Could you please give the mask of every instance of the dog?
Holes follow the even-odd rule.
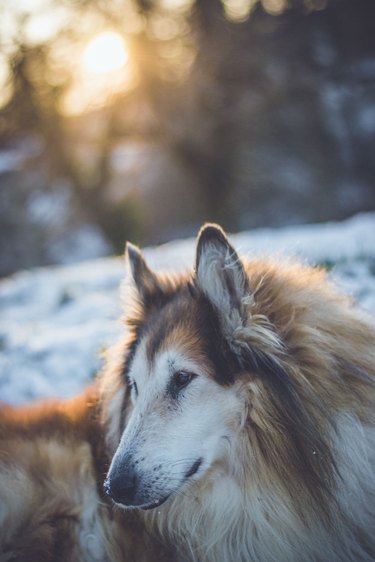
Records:
[[[109,353],[105,369],[95,384],[76,399],[39,405],[26,409],[5,409],[0,416],[0,561],[66,560],[220,562],[340,562],[375,560],[375,406],[375,326],[330,284],[324,271],[293,263],[257,259],[241,260],[219,225],[205,225],[198,234],[195,270],[183,275],[163,275],[150,269],[138,247],[127,244],[127,274],[123,289],[126,327],[124,339]]]

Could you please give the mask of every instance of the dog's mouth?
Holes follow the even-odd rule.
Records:
[[[148,504],[140,505],[139,508],[145,511],[151,510],[159,507],[166,502],[170,495],[168,495],[164,497]]]
[[[149,504],[140,505],[139,508],[146,511],[154,509],[159,507],[167,501],[172,494],[168,494],[168,495],[161,498],[153,502],[147,503]],[[185,481],[197,473],[204,459],[200,458],[195,461],[187,471],[185,474],[184,482]]]
[[[168,493],[156,499],[148,502],[141,492],[140,497],[139,496],[133,482],[131,486],[125,485],[130,483],[124,478],[115,480],[114,485],[109,478],[104,483],[104,492],[111,497],[117,504],[130,509],[138,508],[144,510],[151,510],[159,507],[166,502],[171,495],[177,495],[180,487],[189,479],[197,473],[204,459],[200,458],[195,461],[192,464],[185,473],[179,487],[174,491]]]
[[[186,473],[185,475],[185,479],[187,479],[197,473],[204,459],[200,458],[195,461]]]

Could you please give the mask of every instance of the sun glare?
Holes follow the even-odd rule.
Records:
[[[104,74],[119,70],[124,67],[128,60],[128,55],[125,43],[121,36],[114,32],[103,32],[96,36],[89,42],[84,50],[82,57],[82,63],[86,72],[97,74]]]
[[[128,48],[126,42],[117,32],[107,31],[96,35],[87,43],[77,61],[74,83],[63,100],[62,110],[69,114],[77,114],[105,105],[114,96],[130,87],[134,80],[134,66],[131,62]]]

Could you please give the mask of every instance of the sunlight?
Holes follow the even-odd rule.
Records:
[[[62,107],[63,113],[78,114],[108,104],[113,96],[129,88],[134,82],[134,67],[130,60],[129,49],[124,39],[118,33],[111,31],[105,31],[94,36],[84,47],[81,55],[78,59],[73,84],[63,101]]]
[[[104,74],[119,70],[124,67],[127,62],[129,57],[125,43],[121,36],[117,33],[108,31],[101,33],[93,38],[87,45],[82,54],[82,66],[86,72],[96,74]]]

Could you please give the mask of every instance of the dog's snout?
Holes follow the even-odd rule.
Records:
[[[108,477],[104,484],[105,492],[116,502],[125,505],[132,505],[137,489],[138,479],[134,467],[130,465],[125,468]]]

